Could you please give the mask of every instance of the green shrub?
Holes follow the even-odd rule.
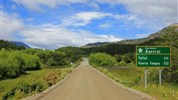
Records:
[[[134,57],[133,54],[129,54],[131,53],[127,54],[126,53],[124,60],[126,63],[132,63],[130,62],[134,61]]]
[[[24,53],[20,51],[8,51],[4,49],[3,48],[0,52],[0,81],[1,79],[10,78],[14,78],[19,76],[24,73],[25,73],[26,70],[33,70],[40,69],[40,62],[37,56],[36,55],[32,55]]]
[[[116,64],[116,59],[110,55],[105,53],[97,53],[93,54],[90,54],[89,59],[90,64],[93,64],[99,66],[114,66],[112,65]]]
[[[32,91],[39,92],[41,92],[47,88],[48,86],[45,82],[44,80],[40,79],[36,80],[31,84],[31,87]]]
[[[40,69],[40,63],[39,58],[35,55],[23,54],[22,56],[25,62],[24,66],[25,70],[36,70]]]
[[[121,62],[122,60],[122,59],[121,55],[115,55],[114,57],[116,58],[117,62]]]
[[[56,50],[56,51],[65,53],[65,57],[66,55],[65,60],[65,61],[69,63],[69,65],[72,61],[73,63],[79,60],[84,53],[81,48],[75,47],[63,47]]]
[[[53,66],[66,65],[71,63],[67,60],[70,60],[65,58],[67,58],[67,56],[64,52],[56,51],[42,50],[38,50],[36,53],[36,54],[39,58],[42,63],[47,66]]]

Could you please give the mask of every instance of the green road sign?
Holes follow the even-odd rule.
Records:
[[[161,47],[155,46],[137,46],[136,49],[136,66],[139,67],[170,67],[171,65],[171,48],[169,47],[163,47],[159,46]]]

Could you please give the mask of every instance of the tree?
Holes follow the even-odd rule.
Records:
[[[89,59],[90,64],[93,64],[99,66],[104,66],[104,67],[108,66],[112,66],[116,64],[116,60],[114,56],[113,58],[111,55],[104,53],[97,53],[93,54],[90,54]]]
[[[122,61],[122,57],[121,56],[117,54],[118,55],[113,56],[116,58],[117,62],[121,62]]]

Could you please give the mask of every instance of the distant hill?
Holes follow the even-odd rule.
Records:
[[[7,49],[21,50],[22,49],[29,48],[29,46],[21,42],[11,42],[13,41],[9,42],[11,41],[0,40],[0,49],[4,48]]]
[[[158,32],[152,34],[145,38],[138,39],[128,40],[123,40],[116,43],[123,44],[141,44],[145,42],[147,42],[151,40],[154,40],[158,38],[162,38],[163,35],[169,34],[168,30],[173,27],[175,27],[175,31],[177,31],[178,33],[178,23],[173,23],[175,24],[172,24],[169,26],[163,29]]]
[[[96,46],[92,44],[92,48],[89,44],[88,48],[83,48],[87,53],[88,54],[98,52],[102,52],[107,53],[112,55],[119,54],[134,53],[135,51],[135,47],[139,45],[143,45],[160,46],[172,46],[178,48],[178,44],[175,42],[178,41],[178,24],[173,24],[161,30],[160,31],[150,35],[146,38],[130,40],[125,40],[117,42],[105,43],[101,44],[100,46]]]
[[[98,47],[106,44],[110,42],[97,42],[95,43],[91,43],[84,46],[81,47],[83,48],[96,47]]]
[[[29,48],[31,47],[26,44],[22,42],[13,41],[9,41],[12,43],[16,45],[17,46],[24,46],[25,48]]]
[[[103,46],[109,44],[146,44],[154,41],[157,42],[155,41],[160,42],[162,41],[162,37],[165,35],[169,34],[169,30],[172,28],[176,28],[174,29],[177,33],[178,31],[178,23],[173,23],[175,24],[172,24],[169,26],[157,32],[152,34],[145,38],[135,39],[124,40],[116,42],[105,42],[91,43],[81,47],[85,47],[87,48],[92,47],[96,47]]]

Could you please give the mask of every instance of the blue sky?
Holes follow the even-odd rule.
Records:
[[[177,15],[177,0],[170,0],[169,2],[166,0],[1,0],[1,32],[3,40],[20,41],[24,42],[32,47],[51,49],[55,49],[59,47],[68,46],[81,46],[89,43],[100,42],[114,42],[119,41],[125,39],[129,39],[142,38],[147,36],[152,33],[156,32],[165,27],[173,23],[176,23],[178,18]]]

